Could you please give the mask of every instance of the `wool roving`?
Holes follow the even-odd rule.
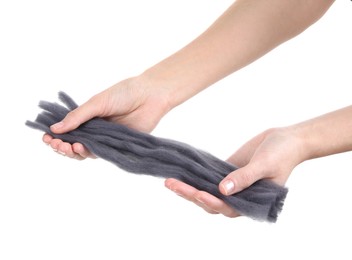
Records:
[[[131,129],[123,125],[115,123],[99,118],[93,118],[72,131],[62,134],[54,134],[50,129],[51,125],[62,120],[69,112],[78,106],[65,92],[59,92],[59,98],[66,106],[41,100],[38,106],[44,110],[39,113],[35,121],[27,121],[26,125],[32,128],[40,130],[71,144],[76,142],[81,143],[95,155],[112,163],[124,170],[132,173],[149,175],[157,177],[178,179],[200,190],[206,191],[223,200],[241,214],[257,220],[275,222],[281,210],[288,191],[285,187],[280,186],[268,180],[260,180],[241,192],[230,196],[223,195],[218,188],[220,181],[230,173],[239,168],[208,153],[181,142],[158,137]]]

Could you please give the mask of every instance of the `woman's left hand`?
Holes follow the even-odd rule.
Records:
[[[228,159],[227,161],[239,167],[239,169],[231,173],[219,183],[219,191],[225,195],[231,195],[240,191],[248,187],[260,179],[269,179],[280,185],[284,185],[295,166],[302,162],[302,155],[303,153],[300,139],[295,136],[289,128],[277,128],[270,129],[258,135],[245,144]],[[240,216],[235,210],[220,199],[206,192],[198,190],[191,186],[175,179],[166,179],[165,186],[180,196],[194,203],[202,208],[209,213],[214,214],[222,214],[228,217],[235,217]]]

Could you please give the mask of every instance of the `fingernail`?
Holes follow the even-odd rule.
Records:
[[[63,127],[64,124],[61,120],[61,122],[59,122],[55,124],[54,124],[50,127],[54,130],[57,130]]]
[[[57,152],[62,155],[65,156],[66,156],[66,153],[59,150]]]
[[[221,184],[227,196],[228,195],[229,195],[233,193],[234,191],[234,184],[231,180],[227,180],[225,181]]]

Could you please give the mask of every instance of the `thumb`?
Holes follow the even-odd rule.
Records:
[[[52,132],[59,134],[67,132],[75,129],[85,122],[98,115],[98,110],[96,105],[93,105],[93,102],[94,101],[90,100],[85,103],[77,108],[69,112],[63,120],[57,123],[52,125],[50,128]]]
[[[227,196],[232,194],[237,193],[247,188],[260,179],[261,179],[261,177],[258,170],[257,170],[250,164],[249,164],[244,167],[239,169],[232,172],[227,176],[220,182],[219,187],[220,192]]]

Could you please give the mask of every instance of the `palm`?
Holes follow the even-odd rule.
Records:
[[[153,130],[161,118],[168,110],[166,104],[163,99],[147,90],[147,88],[134,83],[133,79],[129,79],[119,83],[96,95],[87,102],[71,113],[64,119],[72,123],[71,127],[62,132],[73,130],[81,124],[94,117],[101,117],[113,122],[123,124],[131,128],[144,132],[149,132]],[[59,139],[55,139],[46,133],[43,138],[44,142],[51,146],[54,150],[71,158],[81,159],[90,158],[96,158],[83,145],[78,143],[72,144],[66,143]]]
[[[301,162],[298,160],[300,152],[295,138],[293,137],[283,129],[270,129],[253,138],[234,153],[227,161],[239,167],[239,169],[229,174],[225,179],[237,177],[237,181],[235,187],[237,192],[249,186],[257,180],[265,178],[270,179],[278,184],[283,185],[287,180],[294,167]],[[231,217],[239,216],[236,212],[221,200],[208,193],[196,189],[180,181],[173,179],[167,179],[165,182],[166,187],[170,189],[186,199],[194,203],[210,213],[220,213],[226,216]],[[222,188],[220,183],[220,191],[225,194]]]

